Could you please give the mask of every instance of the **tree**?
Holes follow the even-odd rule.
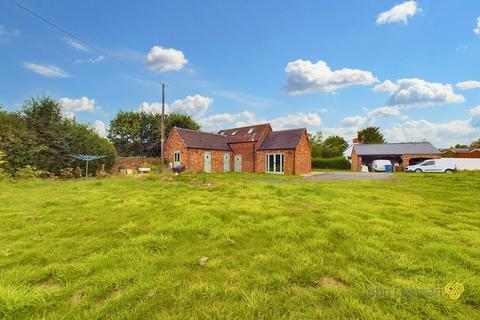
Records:
[[[461,144],[457,144],[453,147],[456,148],[468,148],[468,145]]]
[[[335,135],[331,136],[330,136],[322,143],[321,147],[320,156],[323,158],[329,158],[341,156],[343,155],[343,151],[348,147],[348,144],[345,139],[339,136]]]
[[[364,129],[357,132],[357,136],[359,140],[360,141],[365,144],[381,144],[386,142],[385,138],[384,137],[379,128],[380,127],[368,127]]]
[[[480,137],[479,139],[471,143],[470,147],[473,148],[480,148]]]
[[[323,136],[322,132],[316,132],[312,134],[310,133],[308,134],[311,147],[311,156],[314,157],[320,157],[321,148],[323,140]]]
[[[12,113],[0,111],[0,149],[5,152],[5,161],[4,168],[10,175],[14,175],[20,169],[28,166],[57,175],[64,169],[73,168],[82,164],[69,156],[74,154],[83,153],[106,155],[106,158],[95,162],[92,169],[98,169],[104,164],[107,170],[113,165],[116,155],[113,145],[106,139],[101,137],[91,128],[74,120],[69,120],[62,117],[61,107],[56,101],[49,97],[28,99],[20,113]]]
[[[71,162],[68,156],[71,152],[68,143],[68,137],[67,122],[62,116],[60,104],[51,97],[43,97],[39,98],[32,98],[26,102],[22,110],[22,114],[28,131],[34,134],[34,143],[38,148],[34,165],[38,169],[48,171],[54,174],[58,174],[61,169],[65,168],[65,163]]]
[[[13,174],[17,169],[33,164],[34,160],[40,156],[39,153],[43,147],[36,145],[35,133],[28,130],[25,121],[19,113],[11,113],[3,111],[0,111],[0,148],[5,153],[4,158],[5,163],[3,167],[9,174]]]
[[[110,123],[108,134],[108,138],[112,141],[116,148],[118,153],[123,156],[160,156],[160,133],[161,115],[141,112],[124,111],[120,111]],[[165,116],[165,131],[167,138],[173,126],[194,130],[198,130],[200,126],[194,119],[187,115],[173,113]]]

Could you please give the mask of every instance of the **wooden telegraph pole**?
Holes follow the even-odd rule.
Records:
[[[161,169],[163,173],[164,167],[164,163],[165,159],[164,152],[165,132],[165,85],[166,84],[162,83],[162,106],[161,125],[161,151],[160,149],[161,157]]]

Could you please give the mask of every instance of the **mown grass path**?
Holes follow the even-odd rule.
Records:
[[[224,175],[167,177],[162,181],[156,176],[141,179],[124,177],[84,181],[52,181],[0,182],[0,319],[335,319],[480,319],[480,173],[460,173],[451,175],[399,175],[392,181],[321,181],[294,183],[253,182],[258,175]],[[450,299],[442,289],[451,282],[464,284],[464,291],[458,300]],[[292,179],[276,176],[272,179]],[[428,292],[441,292],[440,296]]]

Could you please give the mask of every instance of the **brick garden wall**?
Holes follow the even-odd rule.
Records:
[[[121,166],[125,169],[136,169],[144,163],[150,163],[148,164],[158,163],[160,162],[160,158],[156,157],[117,157],[116,161],[113,167],[112,168],[112,172],[118,172]]]

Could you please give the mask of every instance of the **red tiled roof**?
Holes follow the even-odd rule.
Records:
[[[305,127],[300,129],[293,129],[280,131],[276,131],[270,132],[261,145],[258,150],[264,150],[287,149],[295,149],[298,145],[302,136],[306,131]]]
[[[243,127],[219,130],[218,133],[226,137],[228,143],[234,143],[252,141],[258,141],[265,131],[270,128],[270,124],[266,123],[267,124],[262,124]]]
[[[175,127],[174,130],[176,130],[180,136],[187,147],[192,148],[204,149],[213,150],[224,150],[231,151],[231,148],[228,146],[226,137],[222,135],[192,130]]]

